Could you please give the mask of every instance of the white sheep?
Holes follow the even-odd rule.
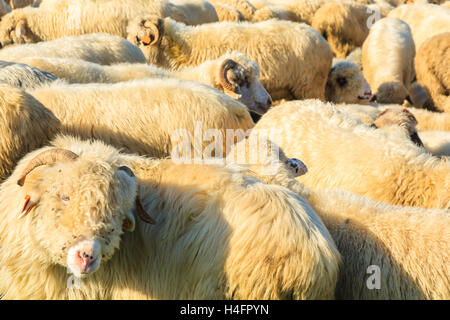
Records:
[[[219,6],[223,11],[223,6],[234,8],[237,10],[242,17],[242,20],[246,20],[251,21],[254,13],[256,9],[255,8],[250,1],[244,0],[208,0],[215,6]],[[219,21],[231,21],[229,20],[222,20],[222,19]],[[235,20],[230,20],[233,21],[237,21]]]
[[[216,10],[212,4],[208,1],[204,0],[171,0],[169,3],[175,5],[176,9],[180,10],[183,13],[185,22],[190,25],[196,25],[215,22],[219,21],[219,19]],[[142,15],[142,12],[138,13]]]
[[[258,62],[261,72],[261,82],[273,99],[293,96],[298,99],[310,97],[324,99],[325,85],[328,73],[331,67],[332,53],[327,42],[312,28],[304,24],[300,24],[287,21],[271,20],[253,24],[246,22],[239,23],[229,22],[215,23],[193,27],[178,23],[169,18],[163,19],[151,15],[149,16],[140,16],[130,23],[128,30],[128,39],[141,48],[149,63],[173,70],[177,70],[189,66],[196,66],[207,60],[216,59],[230,50],[236,50],[246,54],[249,58]]]
[[[371,128],[357,119],[340,112],[331,104],[313,100],[304,100],[285,103],[274,107],[265,114],[252,130],[252,134],[265,135],[282,148],[287,157],[302,159],[308,168],[309,173],[297,179],[308,187],[321,189],[330,188],[339,188],[369,197],[373,199],[396,205],[417,206],[427,208],[450,208],[450,195],[449,191],[450,175],[450,164],[448,160],[433,157],[422,148],[415,146],[404,133],[388,132]]]
[[[402,104],[405,99],[411,100],[409,96],[409,88],[415,76],[414,65],[415,48],[410,29],[406,23],[396,18],[383,18],[375,23],[370,30],[369,34],[362,47],[362,66],[364,77],[369,84],[374,95],[371,100],[375,100],[380,103],[387,103]]]
[[[26,154],[46,144],[60,130],[60,122],[53,114],[34,98],[28,94],[16,88],[11,87],[7,85],[0,84],[0,153],[0,182],[7,178],[14,168],[17,162]]]
[[[7,84],[11,86],[24,89],[33,88],[41,85],[44,83],[54,82],[57,78],[52,74],[45,71],[25,64],[19,63],[15,63],[0,61],[0,83]]]
[[[424,108],[450,113],[450,40],[450,32],[445,32],[432,37],[423,42],[417,52],[415,59],[415,65],[417,76],[417,80],[422,86],[426,92],[429,98],[424,104]]]
[[[425,148],[431,153],[436,156],[450,156],[450,131],[421,131],[419,135],[423,143]]]
[[[156,0],[152,1],[144,0],[98,1],[84,0],[69,0],[47,1],[43,0],[38,7],[29,7],[15,10],[3,17],[0,22],[0,42],[3,47],[11,45],[53,40],[61,37],[95,33],[108,33],[126,38],[126,29],[129,21],[139,14],[154,14],[160,17],[171,17],[184,23],[190,23],[183,13],[183,9],[165,0]]]
[[[33,96],[55,114],[62,124],[63,132],[87,139],[96,138],[133,153],[158,157],[165,157],[173,154],[182,160],[201,157],[211,151],[208,147],[213,139],[220,139],[222,150],[214,150],[216,157],[228,150],[230,144],[227,140],[227,129],[236,134],[236,139],[242,139],[248,130],[254,126],[246,106],[214,88],[196,82],[173,79],[144,79],[112,84],[75,84],[53,83],[29,91]],[[210,136],[211,129],[215,129],[221,136]]]
[[[9,61],[19,61],[24,58],[33,56],[52,58],[73,58],[80,59],[100,64],[109,64],[125,62],[136,63],[145,63],[146,59],[140,49],[121,37],[104,34],[87,34],[89,35],[73,36],[60,38],[52,41],[8,47],[0,50],[0,60]]]
[[[407,5],[403,5],[398,7],[389,13],[389,17],[401,19],[409,25],[415,43],[415,47],[418,49],[425,40],[440,33],[449,32],[450,28],[450,9],[441,6],[430,4],[409,4]]]
[[[179,71],[171,71],[146,64],[117,64],[106,66],[77,59],[63,59],[32,57],[21,59],[19,61],[50,72],[60,78],[72,83],[90,83],[94,82],[105,83],[112,83],[144,78],[175,78],[195,81],[212,86],[246,105],[251,111],[262,114],[270,108],[272,102],[270,96],[259,81],[260,71],[256,62],[248,59],[245,54],[236,51],[226,54],[215,60],[209,60],[196,67],[188,67]]]
[[[169,160],[157,160],[121,154],[115,149],[97,141],[85,142],[69,137],[63,137],[56,140],[53,145],[36,151],[26,156],[0,190],[0,210],[4,213],[0,227],[0,245],[8,250],[0,250],[0,290],[6,299],[304,299],[328,299],[334,297],[340,256],[326,228],[308,204],[299,196],[283,187],[264,184],[259,180],[235,169],[202,165],[177,165]],[[66,287],[75,276],[79,286]],[[25,211],[21,220],[16,218],[21,211]]]

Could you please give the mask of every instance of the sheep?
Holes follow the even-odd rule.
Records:
[[[415,65],[418,81],[423,87],[430,98],[424,103],[424,107],[428,109],[442,111],[450,114],[450,72],[449,68],[450,64],[450,32],[439,34],[424,41],[419,49],[415,58]]]
[[[169,18],[163,19],[150,15],[148,16],[139,16],[128,26],[128,40],[141,48],[149,63],[169,69],[178,70],[185,67],[198,65],[209,59],[214,59],[231,50],[237,50],[247,55],[249,59],[256,60],[261,70],[261,82],[274,100],[292,96],[298,99],[310,97],[324,99],[325,85],[328,73],[331,67],[332,53],[327,42],[312,28],[306,25],[285,21],[271,20],[253,24],[246,22],[239,23],[223,22],[193,27],[178,23]],[[208,39],[206,47],[204,39]]]
[[[446,131],[421,131],[420,136],[426,150],[427,150],[431,153],[436,156],[450,156],[450,132]]]
[[[245,54],[236,51],[226,54],[215,60],[207,61],[196,67],[185,68],[177,72],[166,70],[145,64],[119,64],[104,66],[80,60],[68,59],[43,58],[35,57],[21,59],[21,62],[46,70],[71,83],[89,83],[93,82],[112,83],[141,78],[175,78],[195,81],[209,85],[227,94],[246,105],[250,111],[262,114],[271,107],[271,98],[259,81],[259,68],[256,62],[248,59]],[[236,87],[236,90],[231,91],[229,86]]]
[[[408,103],[410,107],[424,108],[425,104],[430,99],[429,96],[423,87],[416,81],[411,84],[409,90],[409,95],[412,103]]]
[[[410,29],[406,23],[396,18],[383,18],[374,24],[370,30],[370,32],[362,47],[362,62],[364,78],[367,80],[374,94],[371,100],[381,103],[385,103],[402,104],[405,99],[411,101],[408,90],[415,76],[414,65],[415,48]]]
[[[348,61],[337,59],[333,59],[333,65],[328,76],[325,91],[325,97],[327,101],[338,103],[357,103],[362,100],[366,100],[364,90],[365,80],[358,65]]]
[[[251,21],[254,13],[256,9],[255,8],[249,1],[245,0],[208,0],[214,5],[212,6],[217,6],[221,7],[225,6],[235,8],[242,16],[243,20]],[[228,21],[230,20],[219,20],[222,21]],[[230,21],[235,21],[236,20],[232,20]]]
[[[445,8],[450,9],[450,1],[447,1],[441,4],[441,6],[443,6]]]
[[[60,123],[58,119],[38,101],[28,94],[18,89],[4,84],[0,84],[0,153],[0,183],[9,176],[18,161],[26,154],[42,146],[52,139],[59,131],[60,127]]]
[[[265,135],[282,148],[286,156],[302,159],[308,167],[309,174],[296,178],[308,187],[317,189],[338,188],[366,196],[373,199],[395,205],[416,206],[427,208],[450,208],[449,184],[450,180],[450,164],[448,159],[439,159],[432,156],[423,149],[416,146],[400,132],[386,132],[369,127],[357,119],[340,112],[331,104],[315,100],[305,100],[284,103],[269,110],[253,128],[251,134]]]
[[[340,256],[326,228],[308,204],[296,194],[283,187],[265,184],[241,170],[218,166],[174,164],[171,160],[158,160],[123,154],[99,141],[83,141],[70,137],[59,137],[51,146],[36,151],[23,158],[12,175],[0,188],[0,209],[4,214],[0,230],[0,245],[10,249],[0,251],[0,289],[6,299],[290,299],[333,299],[339,267]],[[67,288],[67,283],[71,278],[69,272],[81,277],[78,288]],[[24,218],[17,220],[18,205],[26,198]],[[151,226],[143,222],[155,222]]]
[[[298,20],[298,18],[295,13],[283,6],[275,5],[269,5],[271,6],[266,6],[260,9],[256,10],[252,18],[252,22],[258,22],[265,21],[270,19],[274,19],[287,20],[295,22],[303,22]]]
[[[124,39],[119,37],[105,34],[88,34],[88,35],[65,37],[51,41],[32,44],[27,44],[5,48],[0,51],[0,60],[15,62],[26,57],[31,57],[35,56],[51,58],[73,58],[80,59],[100,64],[104,64],[108,65],[114,63],[128,62],[133,63],[145,63],[146,59],[140,49]]]
[[[53,75],[43,70],[38,69],[25,64],[0,61],[0,83],[8,84],[11,86],[25,89],[32,88],[39,86],[44,83],[52,82],[58,79]]]
[[[208,136],[212,129],[219,130],[222,140],[222,150],[213,150],[219,157],[221,152],[226,152],[229,144],[227,130],[236,133],[236,139],[242,139],[248,130],[254,126],[246,106],[214,88],[194,82],[175,79],[145,79],[113,84],[67,84],[55,83],[39,87],[28,92],[55,114],[62,124],[62,132],[78,136],[86,139],[95,138],[132,153],[157,157],[173,156],[182,160],[201,157],[210,151],[211,140],[219,141],[220,137]]]
[[[368,21],[373,12],[364,5],[356,3],[348,3],[333,2],[322,5],[314,15],[311,26],[316,29],[329,43],[333,52],[337,58],[344,58],[352,51],[356,48],[362,45],[369,32]]]
[[[207,19],[201,14],[194,14],[188,6],[193,3],[187,0],[186,7],[178,6],[165,0],[150,1],[146,0],[95,1],[88,0],[61,0],[57,1],[41,2],[39,7],[29,7],[15,10],[3,17],[0,23],[0,42],[3,47],[17,44],[30,43],[53,40],[61,37],[94,33],[107,33],[126,38],[126,29],[129,21],[139,14],[154,14],[160,17],[171,17],[176,20],[188,24],[196,24],[211,20],[209,13]],[[190,22],[189,18],[201,20]],[[185,16],[183,12],[187,12],[190,16]],[[202,7],[198,5],[197,9]]]
[[[359,65],[359,66],[362,71],[362,49],[361,47],[357,47],[346,56],[345,60],[356,64]]]
[[[240,142],[234,146],[236,149],[243,148],[245,156],[241,161],[257,177],[266,183],[282,186],[296,193],[311,205],[313,209],[320,217],[331,234],[343,257],[335,293],[335,299],[449,299],[450,271],[448,267],[450,218],[449,210],[406,207],[388,205],[353,193],[337,189],[317,190],[306,187],[297,181],[288,163],[293,160],[302,163],[299,159],[288,159],[283,151],[270,140],[260,141],[255,145],[253,132],[249,138]],[[366,284],[371,284],[370,266],[380,267],[379,280],[380,286],[375,290]],[[270,149],[279,151],[264,158],[255,158],[250,161],[252,154],[261,154],[261,142],[268,144]]]
[[[213,5],[209,2],[205,0],[171,0],[169,3],[175,5],[176,8],[182,12],[185,18],[184,20],[190,25],[196,25],[215,22],[219,21],[218,15]]]
[[[390,12],[388,16],[393,18],[397,18],[402,20],[408,24],[411,30],[415,45],[418,49],[426,39],[443,32],[449,32],[450,28],[450,9],[444,8],[444,7],[431,4],[409,4],[400,6]]]

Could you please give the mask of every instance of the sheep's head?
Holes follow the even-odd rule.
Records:
[[[364,86],[365,80],[358,65],[354,63],[346,61],[339,61],[331,68],[326,85],[325,96],[327,100],[336,103],[358,103],[360,100],[364,100]]]
[[[29,29],[26,17],[22,12],[23,9],[17,9],[12,12],[7,14],[1,19],[0,24],[0,43],[2,47],[6,47],[12,45],[18,44],[33,43],[38,42],[41,40]]]
[[[403,104],[404,100],[411,102],[408,91],[402,83],[398,82],[385,82],[378,87],[376,92],[370,101],[372,102],[375,101],[378,103],[395,104]]]
[[[127,40],[139,47],[150,64],[158,64],[160,52],[160,45],[162,41],[164,33],[164,20],[155,15],[147,15],[143,16],[139,16],[130,21],[127,28]]]
[[[238,52],[234,52],[218,60],[218,65],[212,78],[217,80],[215,86],[220,90],[246,105],[249,110],[261,115],[265,113],[272,105],[272,99],[259,80],[260,75],[258,65],[256,61],[250,60],[243,54]]]
[[[138,182],[132,171],[127,167],[121,167],[116,164],[96,158],[85,158],[65,149],[54,148],[41,153],[28,162],[17,183],[24,195],[24,203],[20,204],[19,218],[30,219],[30,236],[38,251],[42,253],[43,259],[49,263],[62,265],[79,277],[87,276],[98,269],[101,263],[111,258],[118,247],[123,231],[133,231],[135,225],[134,208],[140,217],[150,223],[155,223],[145,212],[140,202]]]
[[[412,142],[418,146],[423,148],[423,143],[419,137],[416,128],[417,120],[413,114],[405,108],[396,108],[392,107],[385,110],[377,116],[374,124],[377,128],[385,130],[396,130],[400,129],[405,131],[409,136]]]

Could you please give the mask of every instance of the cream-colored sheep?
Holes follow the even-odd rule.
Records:
[[[150,63],[169,69],[176,70],[189,66],[196,66],[207,60],[215,59],[232,50],[236,50],[246,54],[249,58],[258,62],[261,72],[261,82],[274,99],[278,99],[292,96],[298,99],[311,97],[323,99],[324,97],[326,79],[331,67],[332,53],[327,42],[312,28],[306,25],[285,21],[273,20],[257,23],[241,22],[243,23],[223,22],[193,27],[178,23],[169,18],[161,19],[154,16],[136,17],[128,29],[128,39],[133,43],[139,46]]]
[[[424,108],[450,113],[450,32],[439,34],[428,39],[419,47],[415,59],[415,65],[417,76],[417,80],[425,90],[429,98],[424,104]]]
[[[246,20],[251,21],[254,13],[256,9],[255,8],[250,1],[244,0],[208,0],[215,6],[225,6],[235,8],[242,16],[243,20]],[[222,21],[237,21],[235,20],[219,20]]]
[[[9,61],[19,61],[27,57],[66,58],[71,58],[80,59],[100,64],[109,64],[125,62],[136,63],[145,63],[146,59],[140,49],[121,37],[104,34],[89,34],[87,35],[65,37],[51,41],[32,44],[27,44],[5,48],[0,50],[0,60]]]
[[[170,3],[176,6],[176,8],[182,12],[185,18],[186,23],[192,25],[196,25],[215,22],[219,21],[219,19],[216,10],[212,4],[208,1],[204,0],[171,0]],[[142,12],[138,13],[142,15]]]
[[[398,7],[389,13],[389,17],[401,19],[409,25],[415,43],[415,47],[419,49],[423,42],[427,39],[441,33],[450,31],[450,10],[441,6],[430,4],[409,4],[407,5],[403,5]]]
[[[340,268],[336,292],[336,299],[449,299],[450,271],[448,266],[450,221],[449,210],[427,209],[387,205],[352,193],[339,190],[314,190],[305,187],[293,178],[291,168],[287,167],[283,150],[279,149],[279,153],[268,157],[263,162],[261,158],[253,162],[248,161],[252,154],[247,153],[243,163],[250,164],[249,170],[266,183],[281,185],[295,192],[308,202],[319,215],[330,232],[343,257],[343,262]],[[251,142],[252,134],[249,139],[241,141],[235,148],[245,147],[257,154],[261,154],[261,143],[256,146]],[[266,141],[273,149],[277,149],[273,143]],[[378,267],[380,272],[374,271]],[[379,281],[373,280],[378,277]]]
[[[365,6],[357,3],[347,2],[332,2],[323,5],[315,14],[312,21],[312,27],[316,29],[329,43],[336,57],[340,58],[344,58],[352,51],[356,48],[361,46],[369,33],[369,24],[370,18],[374,13]]]
[[[361,70],[362,70],[362,48],[360,47],[358,47],[352,51],[346,56],[345,60],[356,64],[359,65]]]
[[[415,76],[414,65],[415,48],[410,29],[406,23],[396,18],[383,18],[375,23],[370,30],[370,32],[362,47],[362,64],[364,77],[369,84],[374,95],[371,100],[381,103],[387,103],[402,104],[405,99],[410,99],[408,90]]]
[[[143,78],[175,78],[195,81],[209,85],[229,95],[233,98],[245,104],[251,111],[262,114],[271,107],[271,98],[259,81],[260,71],[256,62],[248,59],[244,54],[235,51],[224,55],[215,60],[207,61],[196,67],[190,67],[177,71],[171,71],[146,64],[119,64],[104,66],[76,59],[61,59],[32,57],[19,60],[22,62],[50,72],[59,78],[74,83],[90,83],[94,82],[105,83],[112,83]]]
[[[364,89],[365,81],[358,64],[347,61],[334,58],[333,61],[333,65],[328,76],[325,92],[325,97],[327,101],[338,103],[357,103],[366,100]]]
[[[429,96],[423,87],[416,81],[411,84],[409,90],[409,94],[411,101],[412,102],[407,102],[408,104],[407,106],[411,107],[424,108],[425,103],[430,99]]]
[[[190,23],[181,10],[175,5],[165,0],[156,0],[152,1],[144,0],[98,1],[86,0],[62,0],[52,1],[42,1],[39,7],[17,9],[3,17],[0,23],[0,43],[4,46],[53,40],[61,37],[94,33],[108,33],[126,38],[126,29],[129,21],[139,14],[154,14],[160,17],[170,17],[185,23]]]
[[[199,83],[174,79],[145,79],[113,84],[87,84],[73,85],[55,83],[29,91],[32,95],[54,113],[62,123],[63,133],[79,136],[86,139],[93,138],[100,139],[112,145],[130,152],[157,157],[176,156],[182,160],[201,157],[211,151],[207,148],[215,137],[209,129],[215,129],[220,132],[222,151],[214,150],[217,156],[227,151],[227,129],[234,133],[237,129],[237,139],[242,139],[246,131],[254,126],[246,106],[215,89]]]
[[[268,20],[272,19],[287,20],[297,22],[302,22],[304,21],[299,21],[297,15],[286,7],[278,5],[271,5],[260,8],[262,9],[256,10],[252,18],[252,22],[259,22]]]
[[[417,147],[401,132],[388,132],[371,128],[355,118],[340,112],[331,104],[313,100],[304,100],[285,103],[271,109],[264,115],[252,130],[252,134],[265,135],[282,148],[287,157],[294,157],[303,161],[308,168],[308,174],[296,178],[308,187],[321,189],[330,188],[339,188],[369,197],[376,200],[396,205],[417,206],[427,208],[450,208],[450,164],[448,160],[433,157],[422,148]]]
[[[52,82],[58,79],[52,74],[48,73],[48,72],[25,64],[19,63],[15,63],[0,61],[0,83],[7,84],[14,87],[25,89],[37,87],[45,83]]]
[[[51,146],[29,154],[20,162],[11,178],[4,185],[0,192],[0,209],[4,214],[0,230],[0,246],[9,249],[0,251],[0,290],[6,299],[329,299],[334,297],[340,256],[326,228],[311,208],[301,197],[281,186],[268,185],[255,178],[235,169],[202,165],[177,165],[169,160],[157,160],[121,154],[115,149],[97,141],[83,142],[67,136],[56,140]],[[57,150],[65,156],[48,160],[29,172],[22,188],[16,184],[33,158],[49,150]],[[71,276],[66,270],[73,272],[85,271],[78,288],[66,288]],[[19,221],[17,213],[29,192],[32,203],[30,212]],[[150,213],[157,223],[149,226],[133,216],[141,216],[139,208]],[[85,268],[77,261],[83,259],[75,254],[86,252],[93,266]],[[84,208],[97,208],[86,215]],[[50,190],[38,196],[51,185]]]
[[[40,103],[30,95],[18,89],[2,84],[0,84],[0,153],[0,182],[7,178],[14,168],[18,160],[28,153],[48,143],[59,130],[60,124],[59,120],[48,110]]]

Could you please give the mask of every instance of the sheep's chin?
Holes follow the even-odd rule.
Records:
[[[67,270],[69,274],[73,274],[76,278],[86,278],[98,270],[100,266],[101,262],[101,257],[97,257],[99,258],[90,266],[89,266],[87,270],[83,272],[83,271],[78,268],[74,263],[68,263],[67,268]]]

